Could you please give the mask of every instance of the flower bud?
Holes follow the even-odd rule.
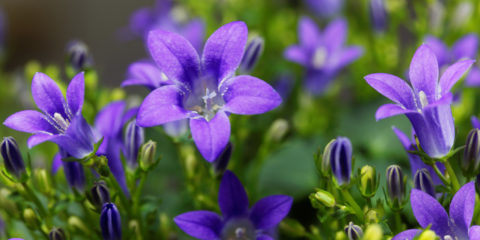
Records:
[[[480,174],[476,176],[475,181],[476,192],[479,193],[480,193]]]
[[[216,173],[219,174],[223,173],[227,167],[232,154],[232,145],[230,141],[227,145],[221,154],[219,156],[213,163],[213,166]]]
[[[284,119],[276,119],[272,124],[267,133],[268,138],[274,142],[278,142],[282,140],[286,134],[288,132],[289,128],[288,122]]]
[[[62,228],[54,228],[50,231],[49,236],[49,240],[65,240],[66,238],[65,232],[64,232]]]
[[[49,194],[50,194],[52,190],[49,175],[45,169],[35,169],[34,172],[34,181],[36,188],[37,189],[41,192],[48,195]]]
[[[379,224],[373,224],[368,226],[365,232],[364,237],[363,239],[374,240],[382,240],[383,238],[383,231]]]
[[[30,228],[31,229],[37,229],[38,227],[38,223],[39,223],[36,215],[32,208],[26,208],[23,212],[23,218],[26,226]]]
[[[99,209],[106,203],[110,202],[110,197],[109,190],[106,184],[103,180],[102,180],[95,182],[88,195],[90,202]]]
[[[335,140],[336,139],[332,140],[326,145],[324,149],[323,154],[317,154],[316,161],[315,163],[318,171],[320,172],[322,176],[327,177],[329,177],[331,173],[330,156],[331,149]]]
[[[333,141],[331,146],[329,150],[328,157],[331,167],[332,172],[337,182],[340,186],[348,184],[350,181],[351,172],[352,168],[352,147],[351,143],[349,139],[345,137],[339,137],[334,141]]]
[[[85,183],[85,176],[83,167],[81,163],[73,161],[63,161],[64,172],[68,183],[70,187],[75,188],[79,190],[83,190]]]
[[[472,129],[469,133],[466,140],[463,159],[461,163],[461,166],[465,176],[470,177],[474,176],[479,174],[480,160],[480,129]]]
[[[428,229],[428,230],[423,231],[417,239],[420,240],[436,240],[437,238],[437,236],[434,231]],[[443,239],[447,240],[448,236],[444,236],[446,237]]]
[[[253,71],[254,68],[256,64],[261,56],[263,52],[264,44],[264,39],[259,36],[255,36],[247,45],[239,67],[239,70],[241,74],[248,74]]]
[[[154,141],[150,140],[148,142],[142,145],[140,152],[140,158],[139,156],[140,163],[140,167],[145,171],[149,169],[157,163],[156,154],[156,144],[158,144]]]
[[[423,168],[416,171],[414,178],[414,188],[422,191],[432,196],[433,197],[435,197],[435,186],[431,176],[429,172],[426,168]]]
[[[401,169],[399,165],[392,165],[387,168],[386,178],[387,182],[388,201],[392,209],[402,209],[404,202],[406,190],[405,182],[406,180]]]
[[[93,65],[93,59],[87,46],[85,43],[79,40],[73,40],[73,41],[68,42],[66,51],[67,55],[67,62],[73,69],[76,73],[77,73],[90,67]]]
[[[125,132],[125,137],[124,141],[125,147],[125,155],[127,162],[128,163],[130,167],[136,166],[137,164],[137,158],[139,150],[141,146],[144,142],[144,130],[143,128],[136,125],[136,121],[132,119],[127,125]]]
[[[313,194],[315,200],[320,203],[324,206],[329,208],[334,207],[335,207],[336,203],[335,197],[329,192],[324,190],[319,189],[314,195]]]
[[[111,203],[105,203],[103,206],[100,218],[100,226],[102,233],[103,239],[106,240],[120,240],[122,239],[121,234],[122,233],[121,228],[121,219],[120,214],[115,204]]]
[[[360,240],[363,236],[363,231],[361,227],[357,225],[354,225],[353,222],[350,222],[346,227],[345,225],[344,231],[347,235],[349,239],[350,240]]]
[[[25,167],[23,159],[18,146],[14,138],[12,137],[4,137],[4,138],[1,144],[1,154],[4,160],[4,164],[7,171],[12,175],[18,178],[22,177],[21,176],[25,171]]]
[[[379,177],[377,177],[375,168],[372,167],[368,165],[365,166],[360,169],[360,182],[359,189],[363,197],[370,198],[374,196],[376,192],[379,185]]]
[[[386,30],[387,26],[387,12],[385,8],[384,0],[370,0],[369,5],[369,9],[371,22],[374,30],[377,32],[383,32]]]

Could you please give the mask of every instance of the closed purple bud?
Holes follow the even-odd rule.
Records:
[[[361,227],[357,225],[353,224],[353,222],[351,222],[346,226],[345,226],[344,230],[350,240],[360,240],[363,236],[363,231]]]
[[[216,173],[223,173],[227,167],[231,157],[232,153],[232,145],[230,141],[220,155],[213,163],[214,169]]]
[[[370,0],[369,5],[370,16],[371,22],[375,31],[378,32],[383,32],[386,30],[387,26],[387,18],[388,18],[386,9],[385,8],[384,0]]]
[[[5,167],[10,174],[15,176],[19,179],[24,171],[25,173],[25,167],[24,162],[17,143],[13,137],[4,137],[4,138],[1,144],[1,154],[4,160],[4,163]]]
[[[137,123],[135,122],[137,121],[133,120],[128,123],[126,128],[124,137],[125,151],[125,155],[127,162],[131,167],[137,165],[137,158],[139,150],[141,146],[144,142],[144,129],[135,124]]]
[[[475,181],[476,192],[479,193],[480,193],[480,174],[476,176]]]
[[[435,186],[433,182],[432,178],[429,172],[426,168],[423,168],[416,171],[414,178],[414,188],[422,191],[432,196],[433,197],[435,197]]]
[[[472,129],[469,133],[465,144],[464,155],[461,164],[462,169],[465,175],[466,176],[471,177],[479,174],[480,160],[480,129]]]
[[[405,198],[406,189],[404,176],[400,166],[396,165],[392,165],[387,168],[386,178],[387,182],[388,201],[389,201],[391,207],[397,209],[401,209]]]
[[[120,214],[117,208],[114,203],[105,203],[103,206],[102,211],[100,217],[100,226],[102,233],[103,239],[106,240],[122,240],[121,219]]]
[[[87,46],[85,43],[79,40],[71,40],[67,45],[67,50],[66,48],[67,56],[67,63],[77,72],[79,72],[83,70],[92,66],[93,64],[93,59]]]
[[[94,183],[94,185],[90,190],[89,196],[90,200],[93,204],[99,208],[100,208],[106,203],[110,202],[110,197],[109,190],[105,182],[101,180],[99,181]]]
[[[62,228],[54,228],[50,231],[49,236],[49,240],[65,240],[66,238],[65,232],[64,232]]]
[[[254,68],[256,64],[261,56],[263,52],[264,46],[264,40],[262,37],[256,36],[249,42],[246,48],[239,67],[239,70],[241,74],[248,74],[253,71]]]
[[[68,184],[72,187],[76,188],[80,190],[83,190],[85,183],[85,176],[83,167],[81,163],[73,161],[64,161],[63,164],[65,174]]]
[[[337,137],[329,146],[329,156],[328,156],[331,167],[332,172],[336,180],[339,185],[344,185],[349,183],[351,174],[352,166],[352,147],[351,143],[349,139],[345,137]]]

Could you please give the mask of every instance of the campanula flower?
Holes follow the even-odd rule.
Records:
[[[308,8],[317,14],[321,17],[326,18],[331,17],[339,13],[342,8],[344,0],[305,0],[305,4],[306,3]]]
[[[472,221],[475,205],[475,186],[473,181],[464,185],[455,195],[451,201],[448,214],[440,203],[434,198],[428,194],[416,189],[412,189],[410,197],[411,206],[415,217],[422,228],[426,228],[430,226],[430,230],[432,230],[443,239],[459,239],[480,240],[480,226],[474,226],[470,227]],[[391,240],[412,240],[418,235],[423,231],[415,229],[411,229],[400,233]]]
[[[42,73],[36,73],[33,78],[32,83],[32,95],[34,100],[41,112],[33,110],[26,110],[18,112],[12,115],[5,120],[4,125],[13,129],[34,134],[28,140],[28,147],[31,148],[36,145],[46,141],[51,141],[55,143],[73,157],[80,159],[85,157],[94,151],[94,144],[100,140],[101,136],[95,132],[82,116],[81,111],[84,100],[84,73],[79,73],[73,78],[68,87],[66,93],[66,100],[57,84],[49,77]]]
[[[121,158],[121,152],[125,150],[125,144],[123,141],[123,128],[126,123],[135,116],[138,108],[132,108],[126,111],[126,103],[122,101],[117,101],[109,104],[102,109],[97,115],[95,121],[95,126],[104,137],[104,139],[97,152],[100,155],[105,155],[108,160],[108,165],[112,173],[119,184],[122,188],[125,194],[129,193],[126,183],[125,174]]]
[[[386,30],[388,22],[388,17],[386,9],[384,0],[370,0],[369,3],[369,8],[370,18],[373,28],[376,32],[383,32]]]
[[[121,217],[119,211],[114,203],[105,203],[102,208],[102,211],[100,217],[100,226],[102,234],[104,240],[121,240],[122,238]]]
[[[408,156],[410,164],[411,173],[414,174],[421,169],[427,169],[430,174],[435,185],[443,184],[441,180],[435,172],[433,168],[423,162],[421,158],[417,155],[409,152],[412,151],[418,151],[415,139],[415,133],[413,129],[412,130],[411,139],[404,133],[394,126],[392,129],[403,146]],[[442,163],[438,162],[436,164],[440,171],[444,174],[445,167]]]
[[[269,85],[260,79],[247,75],[233,76],[242,58],[244,49],[247,39],[247,28],[244,22],[233,22],[223,26],[213,33],[207,41],[201,59],[192,45],[185,38],[178,34],[161,30],[151,31],[148,38],[148,47],[153,58],[159,67],[175,84],[163,86],[152,91],[144,100],[139,109],[137,117],[137,124],[142,127],[151,127],[183,119],[190,119],[190,128],[193,139],[203,157],[212,163],[223,150],[229,140],[230,134],[230,125],[228,117],[229,113],[246,115],[259,114],[272,110],[281,103],[281,99],[277,92]]]
[[[439,70],[437,60],[433,51],[426,44],[422,44],[417,50],[411,61],[409,75],[411,86],[406,82],[396,76],[384,73],[376,73],[365,76],[365,80],[376,90],[383,95],[396,103],[394,104],[386,104],[380,107],[376,113],[376,119],[378,120],[400,114],[405,114],[411,123],[419,140],[421,148],[432,158],[439,158],[445,156],[450,150],[453,145],[455,133],[453,118],[451,111],[452,93],[451,95],[450,90],[453,86],[469,68],[473,64],[474,60],[462,60],[448,67],[439,79]]]
[[[344,46],[347,32],[347,22],[343,19],[337,19],[328,24],[324,31],[320,32],[313,20],[307,17],[302,17],[299,22],[298,31],[300,44],[290,46],[285,50],[284,55],[288,60],[299,64],[305,67],[306,71],[305,81],[305,88],[314,94],[321,94],[335,77],[339,71],[362,55],[363,49],[357,46]]]
[[[450,49],[444,42],[439,39],[435,37],[430,35],[425,38],[425,41],[434,52],[437,58],[440,69],[444,68],[448,65],[460,60],[467,59],[475,59],[477,55],[478,49],[479,40],[477,34],[468,34],[456,41]],[[465,84],[468,86],[480,86],[480,70],[477,66],[473,66],[471,70],[467,75],[465,79]]]
[[[221,181],[218,196],[218,203],[223,216],[221,217],[217,213],[209,211],[195,211],[184,213],[174,218],[174,222],[187,234],[198,239],[206,240],[225,239],[255,239],[259,240],[274,239],[270,234],[289,212],[293,201],[291,197],[283,195],[275,195],[266,197],[260,200],[250,209],[247,195],[241,183],[238,179],[231,171],[227,170],[224,174]]]

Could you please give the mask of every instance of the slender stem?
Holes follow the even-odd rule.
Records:
[[[394,224],[395,232],[398,233],[402,230],[402,226],[401,213],[400,211],[393,211],[394,215]]]
[[[442,172],[441,172],[436,164],[432,164],[431,166],[432,166],[435,172],[439,177],[445,186],[446,185],[450,185],[450,181],[444,176]]]
[[[349,204],[353,209],[355,212],[355,213],[359,219],[359,220],[363,221],[364,220],[364,216],[363,212],[361,208],[356,202],[353,198],[350,193],[347,189],[342,189],[341,191],[344,198]]]
[[[46,210],[41,202],[30,187],[29,187],[27,183],[22,183],[22,185],[26,192],[28,196],[34,203],[37,207],[42,218],[46,218],[47,216],[48,215]]]
[[[451,179],[451,184],[454,191],[453,193],[455,193],[460,189],[460,185],[457,177],[451,165],[448,160],[444,162],[445,167],[450,179]]]
[[[372,208],[372,202],[370,197],[367,197],[366,199],[368,207],[371,208]]]

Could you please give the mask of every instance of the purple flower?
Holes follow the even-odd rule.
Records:
[[[95,126],[104,137],[104,139],[98,150],[98,154],[107,156],[108,164],[111,171],[126,195],[130,194],[129,193],[126,183],[125,174],[121,158],[121,151],[125,151],[125,146],[122,133],[123,127],[129,119],[133,118],[137,112],[137,108],[132,108],[125,112],[126,104],[122,101],[117,101],[109,104],[102,109],[97,115],[95,121]]]
[[[271,234],[276,227],[289,212],[293,201],[291,197],[283,195],[275,195],[266,197],[260,200],[250,209],[247,195],[241,183],[238,179],[232,172],[227,170],[224,174],[220,184],[218,199],[219,206],[222,213],[223,217],[211,211],[195,211],[184,213],[174,218],[174,222],[186,233],[191,236],[203,240],[230,239],[245,239],[272,240],[275,238]]]
[[[309,8],[321,17],[327,18],[335,15],[339,13],[343,5],[343,0],[305,0],[305,1]]]
[[[172,0],[157,0],[156,4],[154,8],[142,8],[134,12],[130,20],[130,30],[136,35],[146,38],[151,30],[160,29],[173,32],[176,32],[182,35],[191,42],[191,43],[196,49],[200,49],[203,42],[203,38],[205,30],[204,22],[200,19],[195,19],[185,24],[180,23],[180,21],[175,20],[172,10]]]
[[[313,20],[307,17],[302,17],[299,22],[298,32],[300,44],[291,46],[286,49],[284,53],[285,58],[293,62],[300,64],[306,68],[306,89],[315,94],[321,94],[327,87],[338,72],[347,65],[362,55],[362,49],[357,46],[344,46],[347,32],[347,22],[343,19],[339,19],[332,21],[321,33],[317,28],[317,26]]]
[[[461,239],[480,240],[480,226],[474,226],[470,227],[475,207],[475,186],[473,181],[465,185],[456,193],[451,202],[448,214],[440,203],[436,199],[424,192],[416,189],[412,189],[410,199],[413,212],[415,217],[422,228],[427,228],[430,224],[430,229],[443,239]],[[413,240],[416,235],[421,233],[421,230],[411,229],[400,233],[391,240]]]
[[[183,119],[190,119],[190,128],[193,139],[204,158],[211,162],[220,154],[228,142],[230,135],[230,125],[228,117],[230,113],[247,115],[264,113],[273,109],[281,103],[281,98],[272,87],[260,79],[247,75],[233,76],[242,58],[244,49],[247,39],[247,28],[244,22],[233,22],[223,26],[213,33],[207,41],[201,59],[193,46],[185,38],[178,34],[161,30],[152,31],[148,38],[148,47],[153,58],[161,70],[175,84],[163,86],[156,89],[147,96],[141,105],[137,117],[137,124],[142,127],[151,127]]]
[[[376,117],[377,121],[381,119],[404,113],[411,123],[419,140],[422,149],[432,158],[437,158],[445,156],[450,150],[453,145],[455,133],[453,117],[451,111],[451,107],[452,95],[450,90],[453,86],[469,68],[473,64],[474,60],[462,60],[448,67],[439,79],[439,70],[437,60],[435,54],[427,45],[423,44],[417,50],[411,61],[409,75],[412,88],[408,83],[397,77],[386,73],[377,73],[368,75],[364,77],[368,84],[369,84],[381,94],[395,102],[395,104],[386,104],[380,107],[376,113]]]
[[[153,61],[147,60],[142,60],[133,63],[129,66],[127,74],[127,79],[121,83],[121,87],[129,86],[140,85],[145,87],[152,91],[153,90],[164,85],[174,84],[170,81],[169,81],[166,75],[157,67]]]
[[[426,36],[425,41],[434,52],[437,57],[437,59],[440,69],[441,69],[447,65],[459,60],[466,59],[475,59],[477,55],[478,49],[478,44],[479,40],[477,34],[468,34],[463,37],[454,43],[450,50],[447,45],[439,39],[432,36]],[[480,86],[480,70],[477,66],[473,66],[469,74],[466,76],[465,83],[468,86]]]
[[[402,144],[404,148],[407,153],[410,163],[411,171],[413,177],[417,171],[426,168],[430,174],[435,185],[443,184],[441,180],[435,172],[433,168],[423,162],[421,158],[417,155],[409,152],[410,151],[418,151],[414,135],[416,134],[412,129],[411,139],[404,133],[396,127],[393,127],[393,130],[398,138]],[[438,162],[436,164],[443,174],[445,170],[445,166],[442,163]]]
[[[75,76],[70,83],[67,89],[66,96],[66,101],[59,87],[53,80],[43,73],[36,73],[33,78],[32,83],[32,95],[34,100],[41,112],[33,110],[26,110],[18,112],[12,115],[5,120],[4,125],[13,129],[34,134],[28,140],[28,147],[31,148],[36,145],[46,141],[51,141],[55,143],[73,157],[80,159],[85,157],[91,153],[94,149],[93,145],[100,140],[100,136],[95,132],[81,115],[81,111],[84,99],[84,74],[80,73]]]
[[[387,12],[385,6],[384,0],[370,0],[369,3],[369,7],[370,19],[374,30],[379,33],[383,32],[387,29],[388,25],[388,17]]]
[[[79,190],[83,190],[86,182],[84,170],[82,165],[80,162],[72,161],[64,161],[60,159],[70,158],[71,156],[61,148],[59,150],[58,158],[62,161],[60,161],[64,169],[64,173],[67,181],[69,185],[70,186]]]
[[[473,128],[475,128],[480,129],[480,121],[477,117],[473,116],[471,118],[471,123]]]

